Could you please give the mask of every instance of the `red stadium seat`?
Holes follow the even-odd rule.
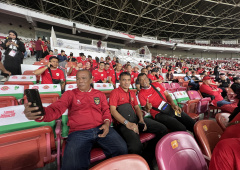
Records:
[[[178,81],[181,87],[182,86],[183,86],[184,79],[183,78],[179,78]]]
[[[180,83],[171,83],[171,87],[177,89],[177,91],[186,91],[188,89],[186,87],[182,87],[178,84]]]
[[[162,88],[163,87],[167,90],[172,93],[177,91],[177,89],[176,88],[172,88],[169,83],[161,83]]]
[[[141,156],[133,154],[129,154],[127,155],[123,155],[108,159],[102,162],[91,168],[89,169],[92,170],[150,170],[150,169],[146,160],[141,157]]]
[[[42,103],[53,103],[57,101],[60,97],[59,98],[59,94],[55,93],[51,93],[47,94],[40,94],[40,96]],[[24,103],[28,103],[27,98],[28,97],[24,96]]]
[[[56,155],[57,154],[53,154],[53,151],[56,151],[55,145],[54,134],[50,126],[42,126],[44,127],[39,127],[31,129],[24,130],[13,132],[7,133],[0,135],[0,163],[0,170],[21,169],[34,169],[42,167],[46,164],[55,161]]]
[[[0,96],[0,108],[9,106],[13,106],[18,105],[17,99],[15,97],[11,96]]]
[[[3,83],[5,84],[3,85],[23,85],[24,86],[24,90],[29,88],[29,85],[33,85],[35,83],[28,81],[24,82],[26,81],[7,81]]]
[[[65,67],[68,67],[75,66],[76,68],[77,64],[76,62],[67,62],[67,66]]]
[[[230,88],[225,88],[225,89],[227,92],[227,96],[229,101],[235,101],[235,99],[237,95],[238,94],[235,94],[233,90]]]
[[[194,138],[189,133],[185,132],[174,132],[168,134],[161,138],[156,147],[156,149],[155,153],[158,166],[159,169],[164,170],[187,170],[191,169],[198,170],[207,170],[208,168],[200,149]]]
[[[200,120],[196,122],[194,126],[194,131],[200,147],[202,151],[202,153],[210,158],[211,158],[212,152],[214,148],[219,140],[223,132],[223,131],[219,125],[215,121],[211,120]]]
[[[197,114],[198,112],[197,113],[197,108],[199,100],[200,99],[196,99],[194,100],[190,100],[185,103],[183,107],[183,111],[189,115],[192,119],[197,120],[199,119],[199,114]]]
[[[76,81],[66,81],[66,84],[76,84]]]
[[[228,113],[217,113],[215,117],[218,124],[222,129],[224,131],[226,128],[229,120],[229,116],[232,114]]]

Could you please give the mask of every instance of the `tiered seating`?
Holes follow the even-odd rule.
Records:
[[[186,87],[182,87],[177,83],[171,83],[171,87],[177,89],[177,91],[186,91],[188,89]]]
[[[3,83],[5,84],[3,85],[23,85],[24,86],[24,90],[29,88],[29,85],[33,85],[35,83],[31,82],[27,81],[29,82],[26,81],[7,81]]]
[[[55,93],[52,93],[48,94],[40,94],[40,96],[42,103],[53,103],[57,101],[60,97],[59,98],[59,94]],[[25,95],[24,97],[23,100],[24,98],[24,103],[28,103],[27,97]]]
[[[168,91],[172,93],[177,91],[177,88],[172,88],[169,83],[161,83],[162,86]]]
[[[203,155],[199,147],[194,139],[189,133],[185,132],[173,132],[175,133],[170,133],[161,138],[156,147],[156,149],[155,153],[157,161],[158,167],[160,169],[168,170],[181,169],[189,169],[204,170],[208,170],[207,165]]]

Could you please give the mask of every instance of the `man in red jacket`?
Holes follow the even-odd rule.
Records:
[[[231,102],[229,102],[223,99],[223,97],[221,95],[222,90],[219,88],[217,88],[211,85],[212,81],[212,78],[210,76],[206,76],[201,80],[203,80],[203,84],[201,85],[199,90],[200,90],[201,93],[204,93],[215,97],[213,101],[212,102],[214,106],[220,107],[226,104],[231,104]]]
[[[98,143],[102,148],[107,157],[119,156],[117,155],[127,154],[127,147],[125,142],[120,136],[113,128],[109,127],[111,120],[111,116],[105,94],[97,90],[91,88],[90,84],[93,82],[91,72],[84,70],[79,70],[76,76],[77,88],[70,91],[66,91],[59,100],[49,106],[44,108],[45,112],[45,116],[37,116],[42,112],[32,113],[30,112],[39,109],[35,107],[29,107],[32,103],[25,104],[25,108],[24,113],[26,117],[30,120],[34,120],[40,122],[49,122],[58,119],[68,108],[68,125],[70,128],[66,146],[64,152],[62,170],[84,170],[89,168],[90,160],[90,152],[92,147],[94,143]]]

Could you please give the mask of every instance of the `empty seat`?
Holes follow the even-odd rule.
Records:
[[[18,105],[17,99],[13,96],[0,96],[0,108],[9,106],[13,106]]]
[[[235,99],[237,95],[238,94],[235,94],[233,90],[230,88],[225,88],[225,89],[227,92],[227,96],[229,101],[235,101]]]
[[[177,83],[171,83],[171,87],[177,89],[177,91],[186,91],[188,89],[186,87],[182,87]]]
[[[55,161],[56,155],[52,152],[56,150],[55,145],[54,135],[51,126],[42,126],[44,127],[39,127],[31,129],[24,130],[8,133],[0,135],[0,163],[0,170],[19,169],[34,169],[42,167],[47,163]]]
[[[197,99],[193,100],[190,100],[185,103],[183,107],[183,111],[189,115],[192,119],[197,120],[199,119],[199,114],[197,114],[198,112],[197,113],[197,108],[199,100]]]
[[[108,159],[91,168],[90,170],[126,170],[150,170],[150,169],[146,161],[141,156],[134,154],[129,154],[127,155],[123,155]]]
[[[204,157],[198,145],[195,140],[189,133],[185,132],[174,132],[168,134],[161,138],[161,139],[156,146],[156,148],[155,153],[158,166],[159,169],[164,170],[188,170],[192,169],[197,170],[208,170],[207,165],[204,159]]]
[[[194,131],[200,147],[204,155],[209,156],[207,157],[211,158],[212,152],[214,148],[219,140],[223,132],[223,131],[217,123],[218,122],[216,122],[212,120],[200,120],[194,124]]]
[[[232,114],[228,113],[217,113],[215,117],[218,124],[222,129],[224,131],[226,128],[229,120],[229,116]]]

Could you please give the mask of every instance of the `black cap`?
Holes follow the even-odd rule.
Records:
[[[220,73],[220,75],[225,75],[225,73]]]
[[[234,83],[235,81],[240,79],[240,77],[234,77],[233,80]]]
[[[151,74],[153,72],[157,72],[159,71],[155,68],[151,70]]]

